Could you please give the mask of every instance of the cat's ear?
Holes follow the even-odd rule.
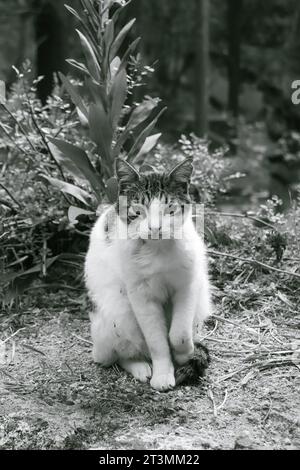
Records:
[[[138,181],[138,180],[140,176],[137,170],[130,164],[125,160],[121,158],[117,158],[116,160],[115,167],[116,175],[119,182],[126,183],[132,183]]]
[[[172,181],[178,183],[190,183],[191,176],[193,171],[193,164],[192,166],[193,158],[191,157],[187,157],[187,158],[175,166],[170,172],[168,176],[169,176],[170,181]]]

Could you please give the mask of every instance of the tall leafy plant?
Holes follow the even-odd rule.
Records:
[[[65,7],[75,16],[79,24],[78,33],[84,56],[83,64],[71,59],[67,61],[83,75],[84,87],[80,90],[74,86],[69,78],[61,73],[60,78],[76,109],[82,125],[88,128],[90,138],[94,145],[93,155],[88,155],[84,149],[64,140],[49,138],[49,145],[52,153],[63,169],[72,175],[75,183],[84,180],[91,190],[94,201],[100,202],[105,193],[112,202],[116,196],[116,182],[113,176],[115,158],[121,155],[128,160],[139,162],[156,144],[161,134],[151,134],[164,109],[157,110],[158,99],[146,98],[138,104],[128,106],[127,99],[132,92],[133,82],[129,67],[136,60],[137,48],[140,38],[128,42],[129,34],[135,22],[134,18],[122,27],[119,25],[122,12],[130,2],[106,0],[80,0],[83,9],[79,12],[69,6]],[[89,195],[82,190],[75,189],[74,185],[53,178],[45,177],[60,190],[77,198],[82,204],[89,205]]]

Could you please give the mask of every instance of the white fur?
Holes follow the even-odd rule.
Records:
[[[111,208],[100,216],[91,233],[90,244],[85,263],[85,278],[89,294],[96,307],[95,312],[91,313],[91,331],[93,343],[93,359],[106,367],[116,362],[141,381],[146,381],[151,375],[150,362],[152,362],[152,374],[151,385],[158,390],[167,390],[175,385],[173,361],[183,365],[193,354],[193,335],[203,321],[210,313],[210,292],[204,243],[197,233],[190,214],[185,218],[182,229],[183,235],[181,240],[173,239],[165,240],[117,239],[115,226],[108,236],[106,227],[108,216],[115,209]],[[167,322],[164,305],[170,298],[173,305],[171,323]]]

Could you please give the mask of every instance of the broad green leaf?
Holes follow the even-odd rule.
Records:
[[[84,205],[89,206],[90,204],[90,196],[87,192],[76,186],[56,178],[51,177],[44,175],[40,175],[41,177],[45,179],[54,187],[62,192],[72,196],[84,204]]]
[[[125,8],[131,3],[131,0],[129,0],[125,3],[127,4],[122,5],[122,1],[120,0],[116,0],[115,4],[116,3],[119,3],[121,6],[116,10],[112,16],[112,19],[116,25],[120,15],[124,9]]]
[[[98,103],[100,100],[106,112],[107,112],[108,105],[107,100],[107,95],[106,90],[104,86],[97,83],[91,79],[89,78],[90,79],[85,79],[85,81],[86,89],[89,94],[90,100],[93,102]]]
[[[110,202],[113,203],[115,203],[117,199],[118,195],[118,182],[116,178],[115,177],[111,177],[106,183],[106,193]]]
[[[111,80],[113,83],[113,81],[120,69],[121,61],[119,57],[117,55],[113,60],[110,65],[110,72]]]
[[[64,4],[64,7],[74,16],[81,22],[82,20],[80,16],[77,11],[70,6],[66,4]]]
[[[62,152],[59,149],[56,145],[54,145],[49,139],[48,145],[53,156],[58,164],[66,170],[79,182],[85,181],[85,177],[75,163]]]
[[[96,196],[99,200],[102,184],[101,180],[95,169],[90,161],[88,156],[84,150],[65,141],[57,139],[49,138],[50,142],[58,149],[67,160],[71,160],[76,166],[80,172],[85,178],[87,183],[89,183],[93,189]]]
[[[106,25],[106,26],[103,38],[104,42],[104,48],[105,52],[104,59],[106,70],[109,70],[109,64],[110,66],[109,60],[111,47],[114,39],[114,22],[111,20],[109,20]]]
[[[129,46],[122,59],[120,66],[120,71],[122,68],[126,68],[128,59],[133,53],[137,47],[141,39],[139,36],[137,39],[132,42]]]
[[[166,109],[167,108],[163,108],[153,120],[140,134],[135,141],[135,142],[130,150],[128,154],[127,159],[129,161],[135,157],[138,154],[142,147],[146,139],[152,131],[154,128],[158,120],[163,113]]]
[[[70,222],[72,225],[76,225],[78,222],[77,218],[81,215],[94,215],[94,212],[90,211],[74,206],[70,206],[68,210],[68,218]]]
[[[160,101],[160,99],[156,98],[147,98],[134,109],[130,116],[128,123],[126,127],[127,130],[132,130],[144,122],[149,117],[151,113],[157,106]]]
[[[88,128],[89,122],[88,123],[88,118],[83,114],[79,108],[76,108],[76,109],[78,116],[79,120],[81,124],[84,128]]]
[[[113,82],[110,94],[111,106],[111,119],[113,130],[115,131],[119,122],[121,117],[122,111],[127,95],[127,75],[126,70],[122,69],[115,78]]]
[[[65,61],[75,68],[81,72],[82,72],[86,75],[90,76],[88,69],[85,66],[85,65],[73,59],[68,59]]]
[[[87,120],[88,116],[88,111],[81,97],[75,88],[70,81],[63,73],[59,72],[58,73],[60,78],[65,88],[69,94],[74,104],[81,112],[86,118]]]
[[[86,35],[94,46],[94,51],[98,50],[97,49],[97,43],[93,35],[93,31],[91,30],[90,25],[85,22],[83,17],[81,17],[77,11],[73,8],[68,5],[64,4],[64,6],[80,23]]]
[[[117,56],[118,52],[126,37],[136,20],[135,18],[134,18],[122,28],[113,43],[110,50],[109,59],[110,62]]]
[[[131,114],[127,124],[123,132],[119,137],[117,142],[114,148],[113,153],[114,158],[119,155],[124,144],[133,134],[133,131],[139,126],[150,116],[152,111],[156,107],[160,100],[158,99],[147,98],[135,108]]]
[[[96,143],[99,155],[104,158],[110,169],[112,169],[111,151],[112,137],[112,128],[108,116],[105,111],[101,101],[99,100],[97,104],[91,103],[89,113],[89,117],[90,135],[92,140]]]
[[[160,133],[147,137],[141,149],[137,155],[134,159],[134,162],[136,162],[150,152],[157,144],[162,134]]]
[[[77,34],[78,33],[83,49],[89,71],[92,77],[98,82],[100,81],[101,77],[101,70],[97,60],[97,58],[90,42],[80,31],[76,29]]]

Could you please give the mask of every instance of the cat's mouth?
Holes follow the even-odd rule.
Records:
[[[147,236],[143,237],[140,238],[144,240],[146,241],[150,241],[148,240],[155,241],[164,240],[168,240],[172,239],[172,236],[169,234],[160,233],[156,234],[148,234]]]

